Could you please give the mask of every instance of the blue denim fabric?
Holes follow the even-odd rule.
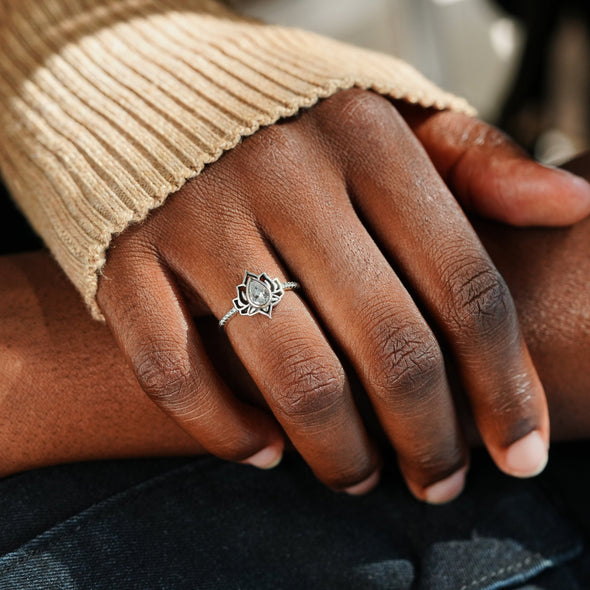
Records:
[[[22,590],[205,589],[264,590],[268,589],[473,590],[508,588],[555,590],[582,590],[587,587],[581,564],[582,536],[535,481],[516,481],[502,475],[483,457],[474,463],[465,495],[444,507],[429,507],[410,498],[396,469],[385,473],[381,486],[365,497],[355,498],[331,492],[318,483],[300,459],[289,457],[275,470],[267,472],[210,458],[199,459],[109,462],[56,467],[15,476],[0,482],[0,546],[5,554],[0,559],[0,589]]]

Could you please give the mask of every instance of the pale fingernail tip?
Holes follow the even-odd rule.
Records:
[[[443,504],[449,502],[459,496],[464,487],[465,483],[466,468],[462,468],[453,474],[445,479],[440,481],[425,489],[424,494],[424,499],[427,503],[434,504]]]
[[[381,473],[379,469],[370,476],[365,480],[353,486],[344,489],[343,491],[348,494],[354,496],[358,496],[363,495],[367,493],[373,489],[379,483]]]
[[[569,173],[569,177],[570,182],[576,186],[583,194],[583,198],[586,200],[590,199],[590,186],[589,182],[585,179],[573,173]]]
[[[510,446],[506,452],[505,461],[505,471],[509,474],[518,477],[533,477],[541,473],[544,469],[548,460],[548,450],[547,445],[538,431],[533,431]]]
[[[269,470],[279,465],[282,459],[283,455],[282,451],[275,447],[267,447],[242,462],[243,463],[251,465],[260,469]]]
[[[571,183],[586,193],[586,198],[590,198],[590,183],[584,178],[573,172],[559,168],[557,168],[550,166],[546,166],[549,168],[557,171],[561,173]]]

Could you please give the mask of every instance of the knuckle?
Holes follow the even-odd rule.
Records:
[[[144,391],[159,405],[167,406],[176,405],[183,402],[187,392],[187,385],[192,376],[189,362],[172,345],[168,346],[161,344],[157,347],[148,344],[133,360],[136,376]]]
[[[316,420],[319,425],[325,415],[336,411],[343,403],[346,384],[345,374],[339,362],[324,355],[313,358],[305,356],[296,355],[283,364],[280,382],[280,391],[274,396],[283,415],[291,421],[300,421],[304,420],[307,425],[313,426]]]
[[[311,119],[317,129],[330,140],[328,144],[331,156],[337,164],[350,174],[365,176],[372,166],[367,154],[382,154],[381,158],[395,166],[401,165],[399,149],[392,157],[392,147],[391,138],[395,137],[397,146],[408,153],[415,153],[415,138],[402,116],[390,101],[375,92],[354,88],[337,93],[313,109]],[[380,174],[373,174],[370,180],[376,190],[391,190],[391,186],[381,186],[384,182]],[[387,160],[391,155],[393,160]]]
[[[347,126],[351,125],[356,126],[363,124],[373,127],[382,120],[385,113],[389,117],[396,112],[388,101],[379,95],[375,93],[355,88],[338,93],[329,99],[332,109],[332,116],[336,117]]]
[[[512,327],[515,316],[514,306],[505,281],[491,263],[484,261],[472,259],[467,259],[458,264],[449,278],[449,288],[451,308],[448,313],[459,330],[468,332],[470,337],[479,336],[487,338],[500,330]]]
[[[385,402],[397,401],[410,396],[415,403],[417,395],[428,396],[432,385],[440,381],[444,376],[444,364],[441,351],[432,333],[424,327],[416,324],[402,324],[392,318],[388,321],[380,321],[369,336],[372,342],[374,363],[369,379],[377,395]]]
[[[263,129],[248,139],[249,151],[255,151],[256,157],[245,157],[241,159],[240,165],[241,172],[246,174],[248,178],[259,180],[284,181],[284,174],[291,172],[296,173],[303,165],[308,166],[309,162],[309,156],[306,142],[302,141],[300,135],[292,130],[288,124],[281,124],[277,123]]]

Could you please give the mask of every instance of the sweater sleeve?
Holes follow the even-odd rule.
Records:
[[[356,48],[304,31],[269,25],[237,16],[215,0],[0,0],[0,171],[19,206],[82,295],[96,319],[102,317],[95,300],[97,284],[111,239],[133,222],[139,222],[181,186],[245,137],[338,91],[356,86],[432,108],[472,111],[463,100],[443,92],[402,61],[381,54]]]

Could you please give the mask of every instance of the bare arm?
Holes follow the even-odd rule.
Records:
[[[0,258],[0,446],[0,475],[49,464],[91,459],[192,453],[201,451],[199,446],[143,394],[105,326],[92,320],[76,292],[49,255],[41,252]]]

